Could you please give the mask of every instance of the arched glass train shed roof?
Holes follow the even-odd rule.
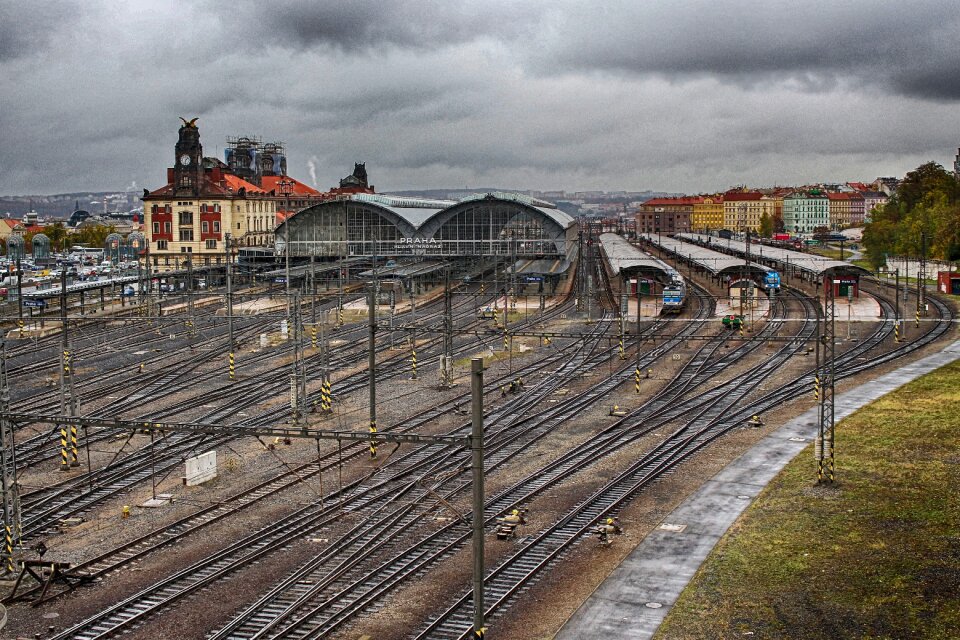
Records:
[[[844,261],[834,260],[822,256],[763,245],[758,243],[751,243],[751,257],[759,261],[776,263],[782,266],[789,265],[791,268],[806,272],[812,276],[819,278],[825,275],[843,274],[848,275],[870,275],[869,271],[863,268]],[[745,243],[741,240],[731,240],[700,234],[683,233],[676,236],[678,238],[717,247],[726,252],[741,256],[745,254]]]
[[[568,257],[576,242],[576,230],[573,218],[547,203],[521,195],[496,192],[474,195],[459,201],[433,200],[373,194],[355,194],[318,204],[297,212],[275,229],[276,248],[281,253],[289,243],[291,256],[322,256],[339,257],[377,254],[382,256],[475,257],[497,255],[508,257],[547,259]]]
[[[666,280],[678,273],[674,268],[629,243],[626,239],[616,233],[604,233],[599,236],[602,251],[614,274],[626,276],[637,275],[662,275]]]
[[[676,238],[667,236],[660,236],[653,234],[640,234],[642,238],[656,245],[660,246],[667,251],[698,265],[715,276],[735,276],[744,274],[745,269],[749,269],[749,275],[762,276],[769,272],[774,271],[771,267],[751,261],[748,265],[741,259],[688,242],[684,242]]]

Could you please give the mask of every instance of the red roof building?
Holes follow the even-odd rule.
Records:
[[[223,259],[227,232],[238,243],[247,247],[272,244],[277,204],[274,194],[251,182],[231,173],[228,166],[216,159],[204,158],[195,121],[183,122],[175,148],[175,165],[167,170],[167,184],[153,191],[144,191],[144,230],[148,240],[147,251],[158,271],[180,269],[186,259],[202,264],[220,263]]]
[[[830,192],[826,194],[829,202],[830,218],[830,227],[835,230],[863,226],[864,222],[864,197],[860,193],[852,192]]]
[[[636,216],[636,227],[637,233],[674,233],[689,232],[691,228],[691,220],[694,205],[703,202],[703,198],[699,196],[682,196],[667,198],[655,198],[647,201],[642,204]]]

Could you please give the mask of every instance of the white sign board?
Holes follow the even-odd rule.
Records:
[[[217,475],[217,466],[216,451],[211,451],[195,457],[186,459],[186,471],[185,482],[187,486],[195,486],[207,481],[214,479]]]

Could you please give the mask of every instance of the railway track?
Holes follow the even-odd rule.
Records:
[[[317,460],[291,467],[277,476],[198,511],[177,521],[94,557],[74,567],[74,571],[90,579],[100,578],[121,567],[197,532],[267,498],[299,486],[305,481],[336,469],[345,462],[349,462],[367,454],[364,445],[349,445],[340,451],[325,454]],[[469,401],[469,393],[465,393],[410,417],[394,425],[385,427],[384,432],[408,432],[421,427],[451,411],[455,411],[463,403]],[[562,360],[573,347],[569,346],[549,356],[545,362],[531,363],[519,368],[512,374],[489,380],[485,383],[485,394],[493,394],[517,375],[528,376],[541,366]]]
[[[190,434],[171,434],[91,474],[76,475],[50,486],[23,494],[20,498],[23,516],[22,533],[24,538],[49,532],[65,518],[81,515],[107,499],[124,492],[151,477],[170,473],[188,457],[226,444],[238,436],[197,436]],[[200,421],[215,423],[232,416],[246,408],[261,403],[258,399],[287,391],[287,380],[249,380],[229,388],[219,399],[222,407],[204,415]],[[288,408],[281,406],[260,411],[236,424],[238,433],[245,427],[286,420]],[[175,407],[135,418],[144,422],[161,420],[172,415],[179,415],[196,404],[210,402],[209,398],[202,398],[180,403]],[[398,354],[382,363],[378,379],[384,380],[406,373],[406,354]],[[367,384],[366,372],[360,372],[338,381],[338,394],[344,394],[362,388]],[[120,430],[106,429],[96,435],[102,439],[118,435]],[[362,359],[363,355],[354,353],[352,361]],[[434,347],[440,342],[438,338],[429,341]],[[311,370],[315,373],[321,365],[315,364]],[[307,402],[319,399],[315,393]],[[552,312],[559,313],[564,309],[558,307]],[[490,339],[500,339],[497,334]]]
[[[489,574],[485,580],[485,589],[491,598],[485,601],[486,616],[497,616],[520,594],[536,582],[547,568],[564,557],[573,546],[589,536],[592,527],[603,518],[616,512],[625,501],[736,426],[743,423],[753,413],[768,410],[800,395],[810,388],[807,374],[737,410],[729,409],[725,412],[705,412],[673,434],[660,445],[569,513],[559,522],[535,536]],[[860,361],[862,355],[888,338],[891,330],[881,326],[863,344],[837,357],[837,378],[845,378],[898,357],[932,342],[949,328],[948,322],[942,322],[919,341],[866,362]],[[472,622],[472,594],[464,594],[456,603],[426,626],[417,638],[468,638]],[[940,302],[937,307],[943,320],[952,319],[948,309]],[[888,303],[882,303],[889,312]],[[298,637],[316,637],[311,634]]]
[[[234,571],[301,536],[336,521],[340,516],[339,495],[327,496],[330,506],[311,505],[274,523],[265,530],[252,535],[225,549],[208,560],[193,566],[130,598],[98,616],[69,631],[62,637],[102,637],[138,622],[149,612],[158,610]],[[398,481],[386,469],[399,463],[395,461],[380,469],[375,482],[365,486],[361,481],[344,489],[343,508],[353,511],[388,500],[395,490]],[[431,467],[432,448],[420,447],[402,457],[406,465],[406,474],[413,475],[419,470]]]
[[[401,510],[394,512],[378,526],[382,529],[382,531],[387,532],[398,523],[402,522],[404,518],[408,516],[411,512],[410,507],[406,506]],[[385,504],[393,505],[394,504],[391,500],[391,496],[396,495],[393,493],[385,493],[380,496],[379,501],[373,500],[366,504],[371,505],[365,508],[369,511],[376,509],[378,512],[383,509]],[[517,408],[510,413],[504,413],[504,419],[514,427],[524,420],[524,416],[525,410]],[[187,592],[168,593],[165,597],[169,597],[171,601],[179,599],[199,588],[210,583],[205,581],[203,584],[199,585]],[[405,497],[418,489],[415,483],[409,483],[409,485],[404,487],[402,491]],[[143,613],[134,613],[130,619],[135,621],[130,624],[135,624],[149,614],[147,611]],[[674,465],[677,464],[684,458],[676,449],[672,455],[675,460],[670,464]],[[361,499],[360,501],[354,503],[354,506],[350,507],[351,511],[355,510],[362,511],[365,507]],[[404,573],[404,569],[398,569],[394,575],[398,576],[403,575],[414,575],[411,573]],[[309,635],[311,633],[316,633],[316,631],[309,631],[307,635],[302,635],[294,634],[290,637],[318,637]],[[78,635],[76,636],[69,636],[72,637],[101,637],[96,635]],[[706,366],[705,362],[710,359],[708,358],[699,364],[697,368],[701,368]],[[719,418],[714,417],[709,419],[718,424]],[[394,479],[394,485],[402,482],[402,480]],[[503,602],[508,602],[511,597],[509,594]],[[124,623],[122,628],[129,628],[130,625]],[[688,387],[693,382],[689,382],[694,378],[690,378],[687,383]],[[704,414],[703,420],[707,420],[709,416]],[[108,634],[112,633],[114,629],[104,632]],[[288,610],[290,607],[289,602],[284,610]],[[416,504],[418,502],[413,500],[412,504]],[[797,344],[797,348],[799,348],[800,341]],[[237,637],[250,637],[241,635]],[[919,348],[919,345],[912,347],[915,348]],[[620,371],[618,375],[622,374],[624,372]],[[706,446],[706,442],[700,446]],[[720,437],[716,435],[711,438]],[[387,592],[385,590],[380,592],[381,593]],[[775,402],[779,402],[781,400],[775,400]],[[691,438],[690,442],[695,442]],[[356,610],[362,610],[362,606],[360,608]],[[423,471],[422,466],[419,470]],[[390,536],[389,532],[385,534]],[[350,496],[352,500],[354,496]],[[372,506],[374,505],[379,505],[376,507]],[[422,569],[418,569],[415,571],[419,571]],[[204,580],[202,576],[200,580]]]
[[[341,575],[343,564],[325,554],[273,590],[258,603],[212,637],[216,638],[285,637],[312,637],[329,633],[359,609],[381,597],[404,576],[422,574],[428,557],[433,563],[448,555],[469,536],[468,528],[452,525],[402,553],[397,559],[379,565],[354,584],[346,583]],[[567,458],[568,464],[556,466],[556,475],[551,478],[541,475],[529,479],[529,491],[524,495],[501,496],[499,501],[486,509],[488,523],[496,516],[575,472],[589,461],[582,458],[571,461]],[[691,384],[691,371],[702,373],[709,356],[700,354],[677,379],[677,393]],[[496,469],[506,457],[502,448],[491,453],[488,470]],[[370,540],[366,534],[361,548],[376,549],[391,542],[382,538]],[[727,353],[713,368],[712,376],[726,366],[723,361],[739,358]],[[376,530],[379,525],[378,521],[367,521],[361,526],[364,532]],[[454,490],[446,489],[443,497],[450,499],[466,487],[465,483]],[[722,338],[704,351],[712,355],[723,342]],[[416,522],[422,514],[405,514],[406,521]],[[306,609],[295,622],[290,621],[297,609]],[[325,574],[325,567],[337,566],[337,572]],[[312,598],[321,602],[306,606]],[[455,466],[455,462],[445,462],[444,466]],[[608,451],[596,454],[601,458]],[[324,598],[317,598],[322,591]]]

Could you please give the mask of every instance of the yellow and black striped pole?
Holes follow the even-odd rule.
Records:
[[[738,326],[739,331],[739,335],[742,339],[744,336],[744,328],[743,323],[741,320]]]
[[[342,327],[344,323],[344,317],[343,306],[341,305],[338,309],[338,322],[337,326]]]
[[[12,529],[9,523],[5,527],[5,541],[6,563],[6,572],[9,574],[15,573],[16,568],[13,555],[14,547],[14,541]]]
[[[820,381],[819,376],[814,376],[814,399],[819,401],[820,393]]]
[[[70,429],[71,462],[70,467],[78,467],[80,463],[78,459],[78,428],[76,424],[71,424]]]
[[[894,327],[894,332],[895,342],[898,343],[900,342],[899,327],[899,321],[896,321]]]
[[[369,444],[370,459],[375,459],[377,456],[377,446],[374,437],[377,432],[376,426],[375,422],[371,422],[369,429],[371,436]]]
[[[331,384],[328,378],[322,383],[321,390],[321,409],[325,412],[330,412],[332,409],[332,399]]]
[[[68,456],[68,437],[66,425],[61,425],[60,430],[60,448],[61,460],[60,471],[68,471],[70,467]]]
[[[641,371],[639,367],[636,367],[635,372],[635,389],[637,394],[641,393],[640,392]]]
[[[621,360],[625,359],[624,342],[622,336],[621,336],[619,340],[619,357]]]
[[[920,324],[920,315],[921,315],[919,307],[917,309],[915,319],[916,317],[916,327],[919,328]]]
[[[503,350],[505,351],[509,351],[509,334],[505,329],[503,336]]]
[[[229,380],[235,380],[235,355],[232,351],[229,354]]]

